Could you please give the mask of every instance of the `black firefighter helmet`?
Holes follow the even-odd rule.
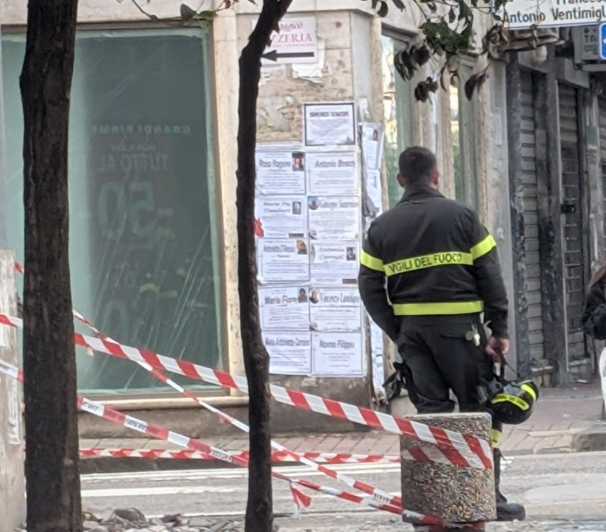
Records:
[[[536,385],[532,381],[528,380],[517,382],[512,382],[507,380],[502,376],[495,377],[492,381],[485,383],[480,392],[481,397],[486,407],[494,418],[504,424],[515,425],[521,424],[529,419],[534,409],[534,405],[539,397],[539,391]]]

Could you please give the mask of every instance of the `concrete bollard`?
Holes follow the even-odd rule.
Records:
[[[0,532],[11,532],[25,523],[25,505],[24,454],[25,446],[23,435],[21,404],[21,390],[18,382],[2,374],[0,378],[0,516]],[[0,249],[0,312],[13,316],[17,316],[16,291],[14,273],[14,256],[12,252]],[[16,329],[0,325],[0,359],[17,366],[19,362]]]
[[[427,515],[439,517],[447,522],[468,525],[455,529],[459,532],[467,530],[484,531],[484,523],[496,519],[496,507],[494,477],[494,471],[474,468],[465,468],[430,462],[424,463],[402,459],[401,479],[403,508]],[[491,417],[484,413],[466,413],[464,414],[431,414],[410,416],[411,420],[470,435],[490,441],[491,427]],[[424,449],[435,447],[430,444],[402,436],[400,445],[402,452],[417,448]],[[415,525],[415,529],[419,532],[427,531],[436,532],[453,529],[433,526]]]

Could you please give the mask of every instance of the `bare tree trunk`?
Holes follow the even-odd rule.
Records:
[[[77,386],[68,247],[68,130],[71,82],[73,73],[77,0],[29,0],[26,54],[20,81],[24,115],[24,152],[25,261],[24,296],[24,372],[27,502],[27,532],[80,532],[82,525],[80,490],[76,393]]]
[[[273,532],[273,507],[271,465],[271,448],[269,376],[269,357],[263,343],[259,318],[254,228],[256,124],[256,114],[261,68],[261,58],[273,31],[278,29],[278,24],[293,0],[264,0],[261,14],[245,48],[242,52],[239,63],[240,74],[237,187],[238,277],[244,363],[249,387],[250,458],[249,473],[249,487],[245,526],[247,532]]]

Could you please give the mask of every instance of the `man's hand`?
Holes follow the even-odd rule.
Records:
[[[494,361],[498,363],[501,361],[501,357],[505,356],[509,350],[509,340],[506,338],[500,338],[495,336],[491,336],[488,340],[485,350],[486,350],[487,354],[491,356]]]

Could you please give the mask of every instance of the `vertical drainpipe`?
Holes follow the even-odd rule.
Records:
[[[513,53],[506,69],[507,103],[507,121],[509,156],[509,175],[512,245],[514,259],[513,263],[514,297],[510,305],[515,317],[515,328],[516,332],[515,349],[517,357],[517,371],[524,377],[531,376],[531,360],[528,329],[528,303],[525,293],[526,265],[524,215],[524,189],[522,177],[522,128],[521,105],[521,76],[518,55]]]

